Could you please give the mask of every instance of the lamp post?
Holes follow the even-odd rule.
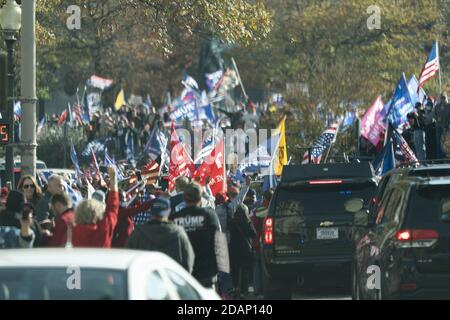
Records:
[[[10,133],[13,140],[14,138],[14,103],[13,99],[15,95],[14,84],[15,75],[14,54],[14,45],[21,27],[21,7],[13,0],[8,0],[6,4],[0,9],[0,24],[2,33],[3,33],[7,49],[8,73],[8,98],[9,98],[7,110],[7,118],[10,124],[11,131]],[[10,182],[12,187],[15,188],[14,173],[14,147],[11,145],[6,147],[5,165],[7,182]]]

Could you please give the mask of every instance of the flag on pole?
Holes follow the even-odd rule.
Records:
[[[109,166],[113,166],[117,169],[116,170],[117,179],[119,182],[124,180],[124,177],[122,172],[120,169],[117,165],[115,159],[111,159],[106,148],[105,147],[104,161],[105,165]]]
[[[40,134],[45,127],[46,123],[46,117],[44,116],[40,121],[37,128],[37,136],[38,138]]]
[[[67,109],[63,111],[59,117],[58,124],[60,126],[64,124],[65,123],[66,123],[68,117],[68,113]]]
[[[95,75],[93,75],[89,80],[88,78],[87,84],[88,86],[103,90],[107,89],[108,88],[112,85],[113,81],[114,80],[102,78]]]
[[[117,96],[115,103],[115,108],[116,110],[120,110],[125,104],[125,94],[123,89],[121,89]]]
[[[407,114],[413,111],[414,107],[412,103],[413,99],[411,97],[404,72],[398,83],[395,91],[390,103],[388,107],[387,114],[389,120],[395,129],[399,128],[407,122]]]
[[[72,110],[73,118],[76,123],[80,125],[82,125],[84,116],[84,112],[82,107],[77,103],[74,103]]]
[[[419,79],[419,83],[417,91],[419,93],[420,88],[430,79],[434,77],[439,70],[440,69],[439,56],[439,50],[438,43],[437,40],[434,44],[430,53],[427,61],[421,72]]]
[[[281,121],[276,131],[279,136],[278,146],[276,150],[275,151],[276,154],[273,159],[274,159],[274,174],[278,176],[281,176],[283,168],[288,162],[287,150],[286,139],[285,127],[286,125],[286,115]]]
[[[214,197],[217,193],[226,192],[226,188],[227,188],[225,172],[224,145],[224,141],[222,140],[217,143],[213,151],[212,151],[207,159],[205,159],[198,169],[194,172],[193,177],[200,179],[199,183],[203,186],[207,185],[206,184],[206,180],[209,176],[210,179],[209,186]]]
[[[338,131],[340,125],[337,121],[324,131],[314,143],[312,149],[311,153],[311,157],[312,163],[319,164],[321,163],[322,157],[325,151],[331,147],[335,142],[337,137]],[[309,157],[309,150],[308,152],[308,159]]]
[[[73,144],[71,144],[70,151],[70,157],[72,162],[74,166],[77,177],[81,177],[82,176],[82,172],[80,168],[77,155],[76,150]]]
[[[361,123],[361,136],[371,142],[374,146],[378,145],[385,130],[384,118],[381,115],[384,105],[379,95],[372,105],[366,112],[363,117]]]
[[[393,132],[393,140],[395,155],[395,157],[397,165],[416,163],[419,161],[414,153],[404,138],[395,130]]]
[[[155,160],[159,158],[165,151],[167,146],[168,140],[162,131],[158,128],[154,128],[147,143],[145,147],[145,153],[153,160]]]
[[[175,185],[175,179],[180,176],[191,177],[193,172],[194,172],[195,166],[193,161],[183,145],[180,141],[175,129],[175,125],[172,121],[172,129],[170,147],[170,153],[169,176],[169,190],[172,191]]]

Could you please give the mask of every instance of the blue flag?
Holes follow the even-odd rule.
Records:
[[[70,157],[75,169],[78,178],[82,176],[82,172],[79,165],[77,154],[75,148],[73,144],[71,144],[70,151]]]
[[[148,141],[145,147],[145,153],[154,161],[159,157],[165,152],[168,140],[164,134],[159,128],[155,128],[152,132]]]
[[[395,129],[399,128],[402,125],[407,122],[407,114],[413,111],[413,99],[411,98],[409,89],[406,80],[404,72],[398,83],[389,107],[388,112],[388,118]]]

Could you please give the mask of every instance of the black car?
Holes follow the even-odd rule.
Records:
[[[310,279],[314,275],[319,275],[323,279],[325,275],[329,275],[330,279],[347,277],[350,282],[350,270],[353,253],[353,245],[351,232],[353,217],[344,210],[344,203],[348,200],[355,197],[364,199],[366,206],[370,201],[377,187],[377,181],[371,163],[346,163],[340,164],[289,166],[284,168],[282,178],[274,193],[265,222],[263,237],[262,254],[266,277],[264,286],[265,298],[270,299],[290,299],[293,286],[303,283],[305,279]]]
[[[379,186],[383,189],[381,200],[368,211],[359,209],[364,206],[360,200],[360,207],[349,201],[348,210],[355,212],[355,252],[352,270],[352,294],[354,299],[450,299],[450,165],[433,165],[413,168],[396,169],[389,174],[389,183]]]

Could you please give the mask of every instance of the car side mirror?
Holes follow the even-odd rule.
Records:
[[[357,198],[353,198],[355,199],[351,199],[345,202],[344,207],[345,205],[345,210],[350,213],[354,213],[355,214],[362,210],[364,206],[364,200]]]
[[[450,213],[445,213],[441,216],[441,220],[445,223],[450,223]]]

